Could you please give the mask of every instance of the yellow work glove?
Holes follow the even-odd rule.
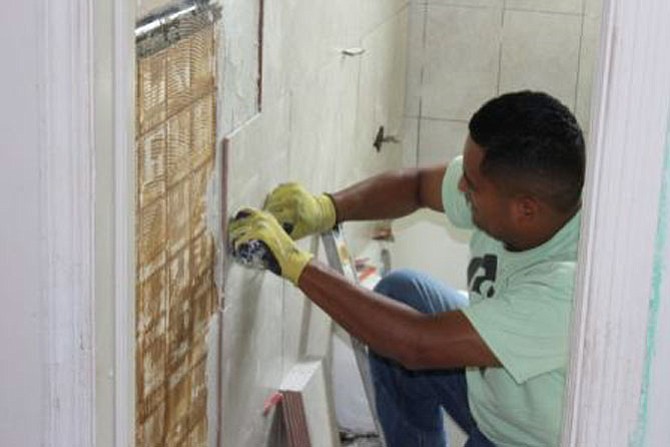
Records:
[[[274,217],[270,213],[251,208],[246,208],[239,211],[229,226],[228,234],[234,257],[239,261],[246,264],[251,264],[253,259],[261,258],[264,267],[289,280],[296,285],[303,270],[313,255],[298,248],[295,243],[287,234]]]
[[[322,233],[334,227],[336,223],[336,210],[331,197],[326,194],[315,196],[308,192],[304,187],[297,183],[288,183],[279,186],[268,195],[264,206],[264,210],[271,212],[295,241],[308,235]]]

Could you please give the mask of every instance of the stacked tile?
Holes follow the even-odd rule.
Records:
[[[215,167],[216,99],[216,25],[211,24],[191,33],[174,44],[151,54],[138,55],[137,65],[136,140],[137,185],[136,194],[136,446],[208,446],[206,369],[207,359],[206,337],[210,318],[219,304],[213,277],[215,254],[213,238],[206,225],[207,189]]]

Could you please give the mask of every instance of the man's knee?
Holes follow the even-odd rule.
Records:
[[[398,269],[392,271],[382,278],[375,287],[373,291],[412,306],[417,298],[416,274],[413,270],[407,269]]]
[[[435,313],[449,311],[462,308],[468,306],[468,299],[456,291],[440,283],[427,275],[408,269],[400,269],[391,272],[382,279],[375,288],[375,292],[384,295],[424,313]]]

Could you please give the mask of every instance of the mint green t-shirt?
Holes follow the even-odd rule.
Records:
[[[504,367],[466,368],[466,375],[470,407],[479,428],[496,446],[507,447],[533,446],[546,447],[559,446],[566,369],[568,360],[569,331],[580,224],[579,213],[546,243],[533,249],[521,252],[509,252],[502,243],[473,227],[471,213],[463,193],[458,190],[458,183],[462,173],[462,157],[458,157],[450,163],[442,184],[442,199],[446,214],[456,227],[475,229],[470,244],[471,258],[467,272],[470,304],[463,312],[488,346],[500,361]]]

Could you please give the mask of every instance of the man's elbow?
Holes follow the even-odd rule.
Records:
[[[403,352],[396,355],[394,359],[404,368],[408,370],[413,371],[423,369],[418,366],[414,353],[409,352]]]
[[[447,366],[436,361],[434,353],[435,347],[425,346],[418,340],[414,342],[406,344],[398,356],[397,360],[405,369],[414,371],[443,368]]]

